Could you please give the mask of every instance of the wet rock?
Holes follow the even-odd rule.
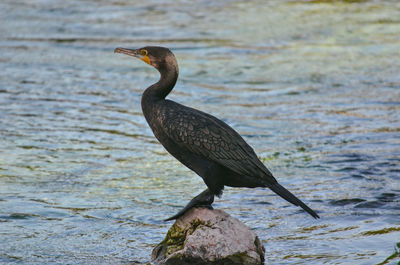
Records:
[[[265,250],[257,236],[246,226],[241,222],[221,210],[211,210],[204,208],[193,208],[177,220],[169,230],[165,239],[158,246],[154,248],[152,255],[152,263],[156,265],[243,265],[256,265],[264,264],[264,258]]]

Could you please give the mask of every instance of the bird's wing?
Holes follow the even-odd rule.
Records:
[[[270,172],[258,158],[254,151],[244,140],[240,135],[224,122],[208,114],[179,104],[171,101],[167,101],[169,102],[163,112],[161,120],[165,132],[168,136],[176,145],[185,150],[213,161],[241,175],[263,179],[266,183],[271,184],[277,182]]]

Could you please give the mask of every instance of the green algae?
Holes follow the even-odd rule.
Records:
[[[400,231],[400,227],[390,227],[389,228],[379,229],[381,230],[376,230],[368,231],[361,234],[365,236],[375,235],[386,234],[388,233]]]
[[[167,256],[171,255],[171,254],[183,249],[184,247],[185,240],[187,236],[193,234],[193,233],[200,225],[209,226],[210,224],[201,220],[197,219],[195,219],[191,222],[190,226],[186,226],[185,228],[180,227],[177,223],[174,223],[168,231],[166,236],[164,239],[158,246],[163,246],[165,249],[165,255]]]
[[[387,264],[392,261],[396,259],[400,260],[400,243],[399,241],[396,245],[394,253],[388,257],[382,262],[375,265],[383,265]],[[400,261],[396,264],[400,265]]]

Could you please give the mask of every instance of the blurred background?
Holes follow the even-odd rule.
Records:
[[[224,210],[249,226],[258,234],[266,249],[266,264],[398,264],[400,241],[400,3],[396,1],[288,1],[184,0],[114,1],[1,0],[0,8],[0,264],[144,264],[149,261],[152,248],[163,239],[170,224],[160,221],[174,214],[205,187],[201,179],[170,156],[154,138],[141,113],[140,100],[142,91],[160,78],[157,71],[139,60],[112,52],[116,47],[137,48],[147,45],[168,46],[176,55],[180,68],[180,78],[169,98],[189,106],[211,113],[230,124],[245,138],[281,183],[319,213],[322,219],[316,220],[266,189],[226,189],[222,198],[216,200],[215,207]]]

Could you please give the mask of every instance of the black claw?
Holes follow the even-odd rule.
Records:
[[[163,220],[165,222],[177,219],[185,213],[181,210],[181,211],[176,214],[173,216]]]
[[[204,207],[212,210],[214,208],[210,205],[213,203],[214,199],[214,194],[207,189],[195,197],[181,210],[178,213],[171,217],[164,220],[164,221],[168,221],[172,220],[177,219],[183,215],[190,209],[194,207]]]
[[[202,207],[207,208],[211,210],[215,210],[214,209],[211,205],[200,205],[195,207]]]
[[[181,210],[176,214],[173,216],[163,220],[164,221],[169,221],[177,219],[186,213],[189,209],[194,208],[206,208],[211,210],[215,209],[210,205],[196,205],[189,208],[186,208],[186,207]]]

